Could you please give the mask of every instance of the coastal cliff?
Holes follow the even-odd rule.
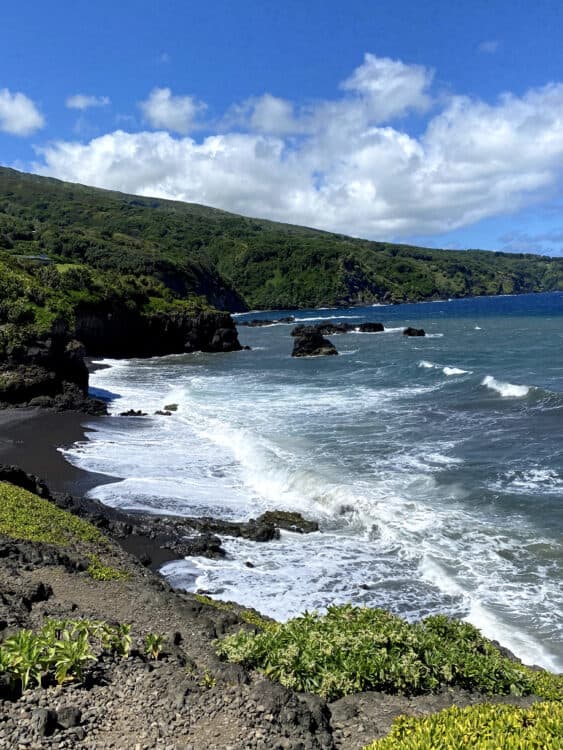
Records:
[[[17,336],[3,336],[3,350],[0,355],[0,406],[26,405],[64,409],[76,409],[92,413],[103,413],[106,407],[97,400],[88,398],[88,369],[85,360],[86,356],[131,357],[155,356],[194,351],[219,352],[237,351],[241,349],[233,319],[228,313],[211,310],[195,312],[157,312],[143,316],[128,309],[107,311],[82,308],[76,311],[71,325],[56,320],[48,332],[39,332],[31,328],[19,330]]]

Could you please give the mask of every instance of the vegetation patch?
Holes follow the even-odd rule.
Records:
[[[535,693],[547,698],[561,696],[563,677],[534,671],[505,657],[473,625],[439,615],[412,624],[384,610],[345,605],[330,607],[325,615],[308,613],[255,634],[242,631],[217,642],[217,652],[224,658],[262,671],[269,677],[292,689],[315,693],[330,700],[352,693],[371,690],[410,695],[435,692],[449,685],[486,694],[504,694],[521,695]]]
[[[101,581],[120,580],[127,580],[130,575],[126,572],[104,564],[97,555],[89,555],[90,563],[87,569],[87,573],[95,580]]]
[[[0,674],[7,675],[12,684],[24,691],[29,687],[48,685],[55,681],[60,684],[69,681],[82,681],[88,666],[95,662],[104,654],[113,654],[128,658],[132,645],[131,626],[127,624],[111,625],[103,621],[83,619],[73,620],[58,620],[50,619],[38,633],[23,628],[0,645]],[[146,653],[157,659],[164,640],[163,636],[150,633],[145,638]]]
[[[57,507],[53,503],[26,490],[4,482],[0,482],[0,532],[19,541],[39,542],[61,546],[67,546],[74,543],[92,543],[98,545],[107,543],[104,537],[98,529],[88,522]]]
[[[451,750],[455,748],[465,748],[473,750],[536,750],[563,748],[563,703],[544,701],[526,709],[505,705],[495,705],[485,704],[463,708],[453,707],[424,718],[413,718],[401,717],[395,721],[390,734],[368,746],[363,750]]]
[[[110,312],[133,308],[143,315],[182,308],[188,298],[199,309],[208,304],[235,311],[244,309],[312,307],[381,301],[400,301],[563,289],[563,260],[525,254],[441,250],[357,239],[338,234],[240,216],[198,205],[127,195],[65,183],[0,167],[0,324],[32,325],[46,330],[55,319],[71,319],[76,309],[98,307]]]

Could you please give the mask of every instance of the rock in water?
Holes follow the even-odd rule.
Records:
[[[309,533],[318,531],[319,527],[318,522],[308,520],[303,517],[301,513],[288,511],[267,511],[257,518],[257,522],[272,524],[277,528],[299,533]]]
[[[426,335],[424,329],[419,329],[408,326],[405,330],[404,328],[403,334],[406,336],[417,337]]]
[[[357,327],[360,332],[368,333],[383,332],[384,328],[383,324],[376,322],[365,322],[367,323],[362,323]]]
[[[291,357],[301,357],[327,355],[337,355],[338,353],[333,344],[319,333],[311,332],[305,335],[295,337],[294,346]]]

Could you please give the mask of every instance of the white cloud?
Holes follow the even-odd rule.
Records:
[[[550,84],[521,96],[502,95],[494,105],[459,95],[444,101],[416,137],[403,129],[378,121],[428,106],[431,72],[385,60],[382,66],[370,55],[345,83],[345,92],[339,99],[315,103],[300,109],[291,102],[268,94],[239,106],[239,133],[232,128],[197,140],[161,132],[126,133],[118,130],[84,144],[69,142],[52,143],[39,151],[43,159],[34,169],[64,179],[130,192],[204,203],[240,213],[308,225],[359,236],[389,239],[439,234],[476,222],[484,218],[512,212],[555,194],[563,178],[563,84]],[[167,124],[176,131],[193,120],[189,106],[180,121]],[[168,90],[157,90],[165,104],[184,97],[172,97]],[[381,100],[383,90],[394,93],[392,104]]]
[[[110,104],[110,99],[106,96],[97,96],[81,94],[75,94],[67,98],[65,103],[67,108],[82,110],[95,107],[103,107]]]
[[[486,54],[495,54],[498,50],[500,46],[500,40],[485,40],[479,44],[478,48],[479,52]]]
[[[22,93],[18,92],[13,93],[6,88],[0,89],[0,131],[21,136],[26,136],[42,128],[45,123],[45,119],[31,99]]]
[[[432,102],[427,92],[433,80],[433,71],[420,65],[408,65],[400,61],[387,58],[379,58],[369,53],[365,55],[363,64],[354,71],[351,77],[341,84],[341,88],[361,95],[368,102],[370,117],[379,122],[388,121],[411,110],[426,111]]]
[[[193,128],[196,117],[207,107],[190,96],[174,96],[169,88],[154,88],[147,99],[139,104],[145,118],[152,127],[165,129],[184,134],[188,133]]]

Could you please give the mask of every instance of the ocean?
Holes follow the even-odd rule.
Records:
[[[239,339],[252,350],[226,354],[189,354],[150,359],[110,360],[91,376],[92,392],[112,397],[109,417],[101,419],[86,440],[64,452],[73,465],[121,478],[89,493],[110,506],[178,514],[248,519],[268,509],[298,510],[321,524],[319,533],[304,535],[283,531],[279,540],[267,543],[225,539],[226,559],[191,558],[167,564],[162,572],[175,586],[208,592],[215,598],[240,602],[281,620],[337,601],[387,608],[411,620],[440,612],[466,619],[516,653],[525,662],[563,672],[563,293],[293,312],[298,321],[383,322],[385,333],[330,335],[341,356],[292,359],[291,325],[281,324],[259,328],[239,327]],[[151,413],[173,402],[179,405],[173,415],[127,418],[114,416],[131,408]],[[426,338],[410,338],[401,334],[406,325],[426,328]],[[237,320],[277,317],[271,312],[240,315]]]

